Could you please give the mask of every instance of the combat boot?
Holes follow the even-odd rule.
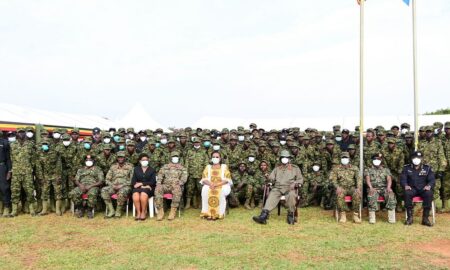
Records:
[[[260,224],[266,224],[267,222],[267,220],[269,216],[269,211],[264,209],[263,209],[260,215],[259,216],[255,216],[254,215],[253,220],[256,222]]]
[[[94,218],[94,214],[93,207],[88,207],[87,212],[87,217],[88,219],[92,219]]]
[[[36,212],[34,206],[33,202],[32,204],[31,202],[29,205],[29,211],[30,215],[34,217],[35,215],[36,217]]]
[[[430,209],[424,209],[423,211],[422,222],[421,224],[425,226],[431,227],[434,225],[430,222],[429,217],[429,215]]]
[[[9,206],[6,206],[6,204],[3,208],[3,215],[1,216],[6,217],[10,217],[10,210]]]
[[[392,224],[396,223],[396,215],[395,210],[388,210],[388,222]]]
[[[84,212],[85,210],[83,206],[78,206],[77,209],[77,217],[79,218],[83,218],[84,216]]]
[[[177,208],[173,207],[172,207],[168,216],[168,220],[172,220],[175,219],[176,214],[177,212]]]
[[[39,198],[36,202],[36,210],[38,213],[42,212],[42,200],[40,199]]]
[[[116,211],[114,217],[116,218],[120,218],[122,217],[122,213],[123,205],[117,205]]]
[[[10,217],[16,217],[17,215],[18,205],[14,203],[12,205],[12,209],[10,215]]]
[[[164,217],[164,211],[163,207],[159,207],[161,208],[158,208],[157,219],[157,221],[162,221]]]
[[[441,212],[444,213],[448,213],[450,211],[449,207],[449,203],[448,203],[449,201],[445,198],[443,199],[442,200],[442,207]]]
[[[295,217],[293,212],[288,212],[287,217],[287,223],[290,225],[294,225],[295,223]]]
[[[105,203],[107,208],[107,212],[108,212],[106,216],[105,214],[105,218],[111,218],[115,215],[115,211],[113,205],[111,201],[105,201]]]
[[[376,222],[376,215],[375,211],[369,211],[369,224],[375,224]]]
[[[62,201],[60,200],[56,200],[55,205],[56,203],[55,212],[57,216],[62,216]]]
[[[184,209],[186,210],[191,208],[191,198],[188,197],[186,200],[186,203]]]
[[[407,213],[407,218],[405,222],[405,225],[412,225],[413,223],[413,209],[406,209]]]
[[[250,199],[246,199],[244,206],[246,209],[251,210],[252,209],[250,205]]]
[[[346,223],[347,220],[346,213],[345,211],[341,211],[340,213],[339,222],[342,223]]]
[[[48,214],[48,200],[43,200],[42,203],[42,210],[39,214],[39,216],[43,216]]]
[[[357,224],[361,223],[361,218],[360,220],[359,213],[357,212],[353,212],[353,219],[354,223],[359,223]]]

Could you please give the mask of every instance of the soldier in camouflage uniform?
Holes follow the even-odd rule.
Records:
[[[37,181],[41,186],[41,190],[42,210],[39,214],[40,216],[47,215],[50,198],[50,190],[53,186],[54,195],[56,200],[56,215],[61,216],[62,214],[62,200],[63,196],[62,191],[62,163],[60,153],[58,152],[57,145],[51,144],[48,139],[43,139],[40,144],[40,149],[37,150],[36,159],[36,175]]]
[[[415,152],[414,138],[413,134],[409,133],[406,133],[404,137],[405,140],[403,150],[405,160],[404,164],[409,164],[411,160],[410,159],[411,155]]]
[[[183,193],[183,187],[186,182],[188,178],[188,172],[186,168],[180,164],[180,158],[181,154],[177,151],[172,151],[170,154],[170,163],[163,166],[158,174],[157,181],[157,185],[155,191],[155,204],[158,211],[157,216],[157,220],[160,221],[163,219],[164,215],[163,199],[163,195],[169,193],[173,195],[171,205],[171,209],[167,220],[172,220],[175,218],[177,209],[178,209]]]
[[[245,198],[245,202],[244,207],[249,210],[252,209],[250,205],[253,193],[253,189],[254,183],[253,177],[248,174],[247,169],[246,161],[243,160],[239,162],[238,172],[232,175],[233,183],[229,197],[229,201],[230,207],[238,207],[240,203],[240,200]]]
[[[108,210],[108,214],[104,217],[109,218],[115,217],[119,219],[122,215],[123,208],[127,201],[130,195],[131,189],[131,179],[133,172],[134,166],[130,163],[126,162],[126,155],[124,151],[119,151],[116,156],[117,156],[117,162],[111,166],[105,178],[106,186],[101,189],[101,196],[104,201],[106,206]],[[115,212],[114,208],[111,198],[115,193],[117,196],[117,208]]]
[[[160,161],[161,160],[160,156],[161,152],[157,149],[156,144],[157,144],[155,140],[154,139],[150,139],[147,144],[142,151],[142,153],[144,153],[148,155],[149,159],[149,167],[153,168],[156,172],[158,172],[161,166]]]
[[[86,165],[78,170],[76,175],[75,180],[76,187],[70,192],[69,196],[75,205],[77,212],[77,216],[81,219],[84,215],[85,207],[83,204],[82,195],[86,193],[88,197],[87,202],[88,218],[93,219],[93,209],[97,203],[97,198],[99,194],[99,187],[103,184],[104,180],[104,176],[102,171],[98,166],[94,166],[94,156],[90,155],[86,155],[84,158],[85,164]]]
[[[112,153],[112,148],[111,144],[104,144],[102,147],[103,150],[101,154],[99,154],[96,158],[96,164],[102,171],[105,176],[108,172],[113,164],[117,161],[117,155]]]
[[[444,172],[447,166],[447,161],[444,152],[443,146],[440,140],[434,138],[433,127],[429,126],[425,127],[426,133],[426,139],[419,142],[418,148],[423,154],[423,163],[429,165],[432,169],[435,174],[436,181],[435,185],[434,200],[438,199],[442,192],[441,187],[441,180],[443,177]]]
[[[126,161],[134,166],[137,166],[139,162],[139,155],[136,151],[136,143],[135,141],[130,139],[127,143],[126,148]]]
[[[372,157],[373,166],[365,169],[364,174],[368,188],[369,188],[368,197],[369,221],[370,224],[375,224],[376,219],[375,212],[379,210],[378,207],[378,200],[379,196],[385,197],[385,206],[388,211],[388,223],[395,223],[395,214],[396,200],[395,195],[392,189],[392,181],[391,174],[390,170],[382,165],[383,158],[383,154],[377,154]]]
[[[403,189],[400,183],[400,179],[399,178],[403,170],[404,164],[405,166],[404,160],[405,162],[404,152],[398,148],[396,142],[395,138],[390,138],[387,140],[388,148],[382,152],[384,158],[384,162],[387,168],[390,170],[392,179],[392,186],[394,190],[396,196],[397,206],[396,208],[397,212],[402,212],[403,208],[402,209],[403,193]]]
[[[247,151],[248,155],[245,157],[247,161],[246,162],[247,172],[250,176],[254,176],[255,172],[259,169],[259,162],[256,158],[257,155],[255,151]]]
[[[355,144],[350,144],[347,149],[350,156],[350,161],[352,165],[359,168],[360,164],[360,153],[358,152],[356,147]]]
[[[34,205],[35,199],[33,193],[34,188],[33,181],[34,154],[35,150],[32,143],[25,139],[25,129],[18,128],[17,141],[10,144],[11,152],[12,169],[11,190],[12,209],[11,216],[16,216],[22,188],[24,189],[29,205],[29,211],[32,216],[36,215]]]
[[[371,157],[376,154],[380,153],[381,148],[380,144],[376,141],[375,140],[375,134],[373,130],[369,129],[366,133],[366,140],[364,140],[364,159],[363,157],[365,167],[369,167],[372,165],[372,161]]]
[[[243,158],[242,155],[242,146],[238,144],[238,140],[236,136],[237,135],[231,135],[229,144],[226,148],[226,149],[228,153],[228,158],[229,168],[232,174],[237,172],[238,168],[238,164],[241,159]]]
[[[92,149],[92,138],[90,137],[85,137],[82,143],[80,143],[77,152],[77,158],[78,168],[82,166],[84,166],[84,158],[86,155],[90,155],[94,156],[98,155],[96,151]]]
[[[321,160],[316,160],[318,161],[312,162],[311,168],[307,172],[305,176],[310,184],[308,193],[306,194],[310,204],[315,205],[319,205],[325,209],[330,209],[331,199],[331,195],[330,184],[326,173],[322,170],[321,165]]]
[[[330,139],[329,138],[326,142],[326,147],[322,152],[322,162],[324,163],[324,167],[327,171],[331,171],[334,166],[338,166],[340,163],[340,158],[341,152],[340,148],[336,146],[334,140]]]
[[[263,191],[264,193],[263,187],[264,185],[269,183],[269,177],[271,170],[270,166],[270,162],[266,160],[262,160],[260,163],[259,168],[255,173],[253,177],[254,181],[254,185],[253,189],[254,189],[253,197],[258,203],[258,208],[262,208],[263,206]]]
[[[185,209],[189,209],[191,206],[191,200],[195,199],[194,207],[197,208],[199,203],[199,197],[203,186],[199,183],[202,178],[202,174],[205,167],[209,162],[209,158],[205,152],[201,147],[201,141],[196,137],[192,138],[193,147],[187,151],[186,157],[184,161],[184,167],[187,169],[189,177],[187,183],[186,198],[186,202]]]
[[[341,152],[341,165],[335,166],[332,170],[330,174],[329,179],[335,189],[336,197],[337,209],[340,214],[339,222],[346,223],[346,211],[348,211],[348,207],[345,201],[345,196],[349,195],[352,196],[353,219],[355,223],[361,223],[361,218],[359,215],[359,210],[361,202],[361,197],[362,193],[361,189],[362,185],[362,180],[359,174],[358,168],[351,165],[350,162],[350,158],[348,152]]]
[[[76,173],[78,169],[78,164],[76,160],[77,150],[76,143],[72,142],[70,135],[64,134],[62,137],[62,143],[58,147],[57,151],[58,151],[61,157],[62,169],[62,197],[64,204],[62,208],[62,214],[69,206],[68,198],[68,194],[74,187],[74,180]]]
[[[444,176],[442,182],[442,187],[441,187],[443,191],[442,194],[442,212],[446,212],[450,211],[449,206],[448,200],[450,199],[450,122],[446,122],[444,126],[444,130],[445,132],[444,137],[442,140],[444,152],[447,161],[447,165]]]

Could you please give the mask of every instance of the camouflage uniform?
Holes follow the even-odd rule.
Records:
[[[184,166],[188,172],[188,176],[186,196],[187,198],[186,207],[189,208],[191,199],[199,196],[202,188],[202,186],[199,182],[202,178],[202,174],[205,167],[209,162],[209,158],[206,153],[201,149],[203,148],[196,149],[193,147],[187,151],[186,157],[184,161]]]
[[[268,169],[265,173],[260,169],[258,169],[253,177],[254,182],[254,188],[253,186],[254,192],[254,197],[256,201],[260,202],[261,207],[262,207],[263,193],[263,186],[267,183],[269,182],[270,168],[270,162],[262,159],[261,163],[264,162],[268,165]]]
[[[36,176],[41,186],[42,193],[41,194],[41,198],[44,202],[50,199],[50,189],[53,185],[54,194],[56,200],[63,200],[62,187],[62,166],[61,157],[54,144],[53,145],[49,145],[49,149],[47,153],[41,149],[37,150],[36,169]],[[45,140],[41,142],[48,145],[48,141]]]
[[[369,176],[371,185],[376,192],[372,193],[369,192],[368,197],[368,207],[369,211],[378,211],[378,203],[377,203],[379,196],[383,196],[385,199],[385,205],[386,209],[390,210],[394,210],[396,206],[396,200],[394,192],[388,192],[387,187],[387,177],[392,175],[389,169],[381,166],[377,167],[373,166],[370,168],[365,169],[364,173],[364,177]]]
[[[117,209],[121,210],[126,203],[131,192],[131,179],[133,172],[134,168],[132,164],[126,162],[122,165],[118,163],[113,164],[106,175],[105,180],[106,186],[101,189],[101,196],[105,203],[107,204],[111,203],[111,197],[113,194],[117,194]],[[114,187],[117,185],[123,186],[117,190]],[[119,153],[119,152],[117,157],[120,157]],[[121,216],[118,213],[117,216]],[[117,212],[120,213],[120,211]]]
[[[336,192],[336,203],[339,211],[349,211],[347,204],[345,202],[345,196],[348,195],[352,196],[353,211],[358,212],[360,207],[361,199],[361,190],[362,180],[359,174],[359,169],[351,165],[346,166],[342,165],[338,165],[333,168],[330,174],[329,180],[337,190],[338,186],[344,190],[340,194]]]
[[[236,145],[234,148],[230,145],[226,148],[228,155],[228,161],[230,170],[232,174],[238,171],[238,164],[240,160],[244,158],[242,155],[242,146],[240,145]],[[231,138],[234,140],[236,139],[232,136]]]
[[[72,142],[68,146],[64,146],[62,143],[58,145],[58,152],[60,153],[62,165],[62,173],[63,199],[68,199],[68,193],[73,189],[74,185],[74,179],[79,166],[76,161],[77,149],[76,143]],[[70,140],[70,136],[66,134],[63,137],[63,141]]]
[[[308,199],[310,203],[314,204],[314,203],[319,205],[324,208],[329,207],[331,203],[331,196],[330,183],[328,178],[326,174],[322,169],[316,172],[312,171],[306,174],[306,179],[307,177],[310,184],[308,193],[303,196]]]
[[[372,165],[372,156],[379,153],[381,149],[381,145],[377,142],[376,141],[372,141],[370,144],[366,141],[364,141],[364,150],[363,148],[364,154],[364,166],[367,167],[371,167]]]
[[[102,153],[97,156],[97,165],[102,171],[104,175],[106,175],[110,169],[112,165],[116,162],[117,158],[116,154],[111,153],[109,154],[111,155],[107,156],[103,153]],[[105,148],[102,150],[110,148],[110,146],[102,146]]]
[[[230,207],[238,207],[240,203],[240,200],[245,198],[246,202],[246,206],[248,206],[252,197],[254,189],[254,181],[253,177],[248,174],[247,171],[241,171],[239,169],[237,173],[232,174],[233,184],[231,191],[229,195],[230,200]],[[246,164],[243,160],[238,164]]]
[[[443,146],[444,152],[447,162],[447,166],[445,172],[444,180],[442,188],[443,188],[443,194],[442,194],[445,200],[446,200],[450,199],[450,137],[445,137],[445,139],[443,139]],[[446,128],[450,128],[450,123],[446,123],[445,126]]]
[[[84,167],[79,169],[75,177],[75,181],[79,182],[80,184],[87,185],[92,185],[96,183],[104,181],[104,176],[102,170],[96,166],[90,167]],[[99,187],[93,187],[87,191],[88,199],[87,203],[88,207],[92,208],[96,206],[97,202],[97,198],[99,194]],[[75,205],[75,206],[80,207],[82,202],[82,198],[81,197],[83,193],[79,187],[76,187],[70,192],[69,196]]]
[[[403,170],[405,157],[404,156],[404,152],[396,147],[392,150],[388,149],[382,152],[384,157],[384,161],[386,166],[390,171],[392,176],[392,181],[393,181],[392,185],[395,192],[397,204],[398,204],[398,211],[401,211],[401,203],[403,200],[403,188],[400,183],[400,176]]]

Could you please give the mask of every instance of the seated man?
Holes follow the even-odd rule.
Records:
[[[76,209],[77,215],[81,219],[84,215],[85,206],[87,206],[88,214],[88,218],[93,219],[93,209],[97,203],[97,199],[99,191],[99,187],[103,184],[104,176],[102,170],[98,167],[94,165],[94,156],[89,154],[84,156],[85,166],[77,171],[75,178],[75,183],[76,187],[68,194],[74,204]],[[87,193],[87,205],[83,205],[82,195]]]
[[[292,157],[288,150],[282,150],[280,156],[281,164],[276,167],[269,176],[269,180],[274,183],[264,207],[260,215],[252,217],[254,221],[261,224],[266,224],[269,213],[272,210],[277,206],[282,196],[286,196],[286,202],[288,209],[287,223],[294,226],[295,221],[296,199],[296,194],[295,189],[303,184],[303,177],[299,167],[296,165],[290,163]]]
[[[155,204],[158,211],[157,216],[157,220],[160,221],[164,218],[164,214],[163,195],[169,193],[173,195],[171,205],[171,209],[167,220],[172,220],[175,218],[177,209],[180,203],[182,195],[182,186],[186,183],[188,175],[186,167],[185,169],[180,163],[180,153],[177,151],[172,151],[170,154],[170,162],[162,167],[158,173],[156,189],[155,190]]]
[[[345,201],[345,196],[349,195],[352,196],[353,219],[355,223],[362,223],[359,215],[359,211],[361,200],[361,189],[362,183],[358,168],[350,164],[350,157],[348,152],[341,152],[341,164],[333,167],[329,177],[331,184],[335,187],[337,208],[339,216],[339,222],[346,223],[346,212],[349,211],[348,207]]]
[[[234,185],[231,189],[230,197],[229,202],[231,207],[239,207],[241,199],[245,198],[245,202],[244,207],[250,210],[252,209],[250,205],[252,195],[253,191],[253,178],[248,174],[247,170],[247,166],[245,161],[240,161],[238,164],[238,171],[232,174],[232,178],[234,183]]]
[[[434,225],[428,220],[433,198],[435,182],[435,177],[431,167],[422,163],[423,155],[421,151],[416,151],[411,156],[412,163],[404,166],[400,179],[400,183],[404,190],[404,196],[405,206],[407,213],[407,220],[405,221],[405,225],[411,225],[413,222],[413,205],[412,198],[419,195],[423,200],[423,210],[422,225],[429,226]]]
[[[372,156],[372,160],[373,166],[365,170],[364,175],[367,185],[369,189],[368,194],[368,199],[369,221],[370,224],[374,224],[376,222],[376,218],[375,213],[378,209],[378,200],[379,196],[383,196],[385,199],[385,206],[388,211],[388,223],[395,223],[395,216],[396,200],[395,195],[392,189],[392,179],[390,170],[382,165],[383,158],[382,154],[376,154]]]
[[[111,166],[105,178],[106,186],[102,188],[101,192],[101,196],[104,201],[106,206],[108,209],[108,213],[104,218],[111,218],[113,217],[120,218],[122,214],[123,207],[126,203],[131,191],[131,180],[134,167],[131,163],[126,162],[126,156],[125,152],[121,151],[117,153],[117,162]],[[111,200],[111,196],[114,194],[117,194],[117,208],[114,212],[114,207]]]

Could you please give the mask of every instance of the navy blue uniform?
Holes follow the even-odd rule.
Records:
[[[405,209],[412,209],[413,205],[412,200],[414,196],[420,196],[423,200],[423,209],[430,209],[433,198],[434,189],[435,183],[435,176],[430,166],[426,165],[421,165],[416,169],[413,164],[409,164],[404,166],[402,173],[400,177],[400,182],[405,192],[404,193]],[[424,190],[424,186],[429,186],[432,188],[429,190]],[[411,187],[411,190],[406,190],[405,187],[407,186]]]
[[[3,196],[3,202],[5,207],[9,207],[11,202],[11,198],[10,181],[6,179],[7,173],[11,171],[12,166],[10,156],[10,147],[8,141],[0,138],[0,192]]]

